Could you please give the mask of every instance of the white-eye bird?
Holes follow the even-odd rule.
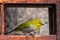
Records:
[[[42,25],[43,25],[41,20],[37,18],[33,19],[31,19],[27,21],[22,24],[18,25],[15,29],[9,32],[10,33],[14,31],[17,32],[21,31],[26,34],[27,33],[29,33],[36,30]]]

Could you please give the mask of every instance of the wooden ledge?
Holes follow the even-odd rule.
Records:
[[[0,39],[1,40],[26,40],[26,36],[21,36],[17,35],[19,36],[15,35],[8,35],[2,36],[1,34]],[[33,36],[28,36],[27,40],[56,40],[56,36],[54,35],[50,35],[48,36],[39,36],[31,37]]]
[[[54,0],[44,0],[46,1],[42,0],[0,0],[0,3],[56,3],[56,1]]]

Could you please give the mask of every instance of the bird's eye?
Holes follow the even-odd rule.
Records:
[[[40,22],[37,23],[42,24]]]

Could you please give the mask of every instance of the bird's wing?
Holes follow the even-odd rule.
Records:
[[[34,30],[34,28],[32,24],[30,24],[28,28],[23,28],[22,31],[25,32],[30,32]]]

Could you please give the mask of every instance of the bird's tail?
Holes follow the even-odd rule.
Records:
[[[7,32],[10,33],[16,30],[11,30],[13,31]]]

